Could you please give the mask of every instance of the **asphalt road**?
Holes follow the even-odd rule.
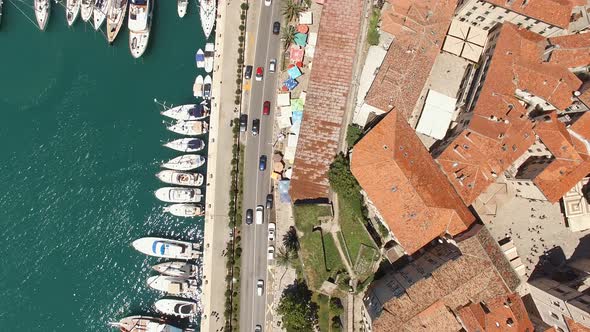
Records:
[[[253,15],[248,19],[255,19],[256,25],[254,49],[254,57],[245,58],[251,62],[245,64],[254,66],[250,84],[251,88],[246,97],[248,120],[248,133],[242,133],[241,140],[246,146],[245,152],[243,213],[241,241],[242,245],[240,308],[240,331],[254,331],[254,327],[259,324],[264,328],[265,324],[267,260],[268,240],[268,226],[269,210],[264,209],[264,223],[260,225],[252,224],[247,226],[244,222],[247,208],[255,210],[257,205],[265,205],[267,194],[271,191],[270,173],[272,168],[273,120],[274,122],[278,73],[270,73],[268,69],[270,59],[279,57],[280,45],[280,35],[272,35],[272,24],[280,19],[280,1],[274,0],[270,7],[265,7],[263,1],[257,2],[257,15]],[[260,134],[254,137],[251,132],[253,119],[260,119]],[[259,279],[264,280],[265,286],[263,296],[257,296],[256,284]],[[264,101],[271,101],[271,115],[261,115]],[[266,171],[259,171],[259,158],[262,154],[267,156]],[[264,67],[264,76],[262,81],[255,81],[256,67]]]

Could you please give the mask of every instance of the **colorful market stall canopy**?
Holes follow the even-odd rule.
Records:
[[[302,75],[301,71],[300,70],[297,66],[294,66],[288,70],[288,74],[291,79],[296,79]]]

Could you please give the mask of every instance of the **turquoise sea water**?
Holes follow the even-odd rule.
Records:
[[[193,102],[192,86],[197,70],[194,64],[194,52],[205,44],[195,2],[191,1],[188,14],[181,20],[176,15],[176,1],[159,1],[155,9],[149,48],[142,59],[134,60],[128,52],[126,23],[113,46],[108,46],[103,34],[95,31],[79,18],[73,28],[67,28],[63,7],[53,3],[50,22],[45,32],[40,32],[16,7],[34,21],[31,1],[4,0],[4,14],[0,28],[0,198],[0,331],[109,331],[107,323],[127,315],[153,312],[153,302],[161,295],[146,286],[145,280],[151,273],[150,266],[158,261],[138,253],[128,244],[136,238],[151,235],[171,236],[193,241],[202,235],[202,222],[172,217],[161,212],[163,204],[155,199],[152,192],[161,185],[153,175],[160,170],[159,163],[179,154],[160,146],[163,142],[178,136],[166,131],[154,98],[176,104]]]

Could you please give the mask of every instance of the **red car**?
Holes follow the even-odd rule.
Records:
[[[263,75],[263,69],[262,67],[258,67],[256,71],[256,74],[255,79],[258,81],[262,81]]]
[[[265,101],[263,105],[263,115],[269,115],[270,113],[270,103],[269,101]]]

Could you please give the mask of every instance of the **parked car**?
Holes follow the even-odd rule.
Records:
[[[280,32],[280,23],[278,21],[273,23],[273,28],[272,30],[273,34],[278,35]]]
[[[263,77],[263,69],[262,67],[258,67],[256,71],[256,75],[255,77],[256,81],[262,81]]]
[[[275,240],[275,238],[276,224],[274,223],[269,222],[268,225],[268,238],[269,242],[271,242]]]
[[[252,123],[252,134],[253,136],[257,136],[259,132],[260,120],[258,119],[254,119]]]
[[[266,167],[267,159],[266,155],[261,155],[259,161],[259,170],[261,171],[265,171]]]
[[[259,324],[255,326],[255,330],[253,331],[258,332],[262,332],[262,326]]]
[[[257,295],[261,297],[264,291],[264,281],[260,279],[257,282]]]
[[[263,115],[269,115],[270,113],[270,101],[265,101],[263,104]]]
[[[251,79],[252,72],[253,70],[253,66],[251,65],[247,65],[245,68],[245,74],[244,72],[245,79]]]
[[[267,194],[266,199],[266,208],[268,209],[272,209],[274,201],[274,198],[272,194]]]
[[[271,246],[268,246],[267,257],[268,260],[273,260],[274,258],[275,247],[273,245],[269,245]]]
[[[276,70],[276,66],[277,60],[274,58],[272,58],[269,63],[269,72],[274,73]]]
[[[246,219],[245,221],[247,225],[248,225],[252,224],[253,220],[253,210],[251,209],[247,209],[246,214]]]
[[[240,117],[240,132],[246,132],[247,130],[248,115],[246,114],[242,114]]]

